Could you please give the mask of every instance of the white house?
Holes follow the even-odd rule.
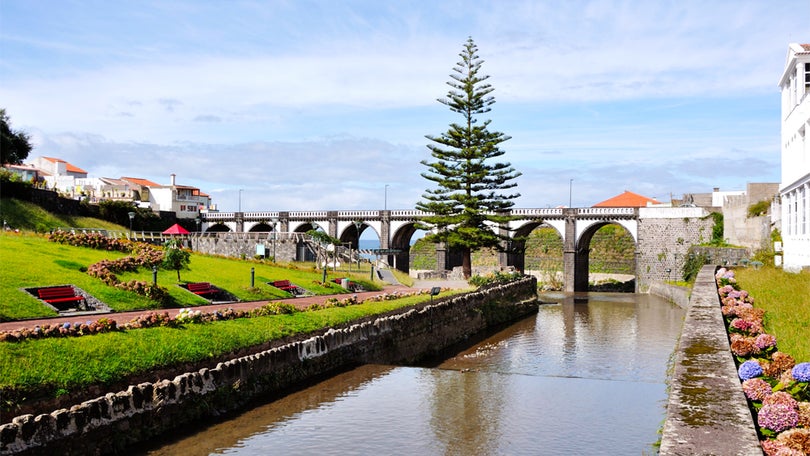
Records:
[[[199,189],[195,187],[176,185],[176,178],[175,174],[171,174],[171,181],[169,186],[154,186],[149,188],[149,201],[153,210],[169,211],[174,212],[178,218],[197,218],[201,209],[208,209],[211,203],[210,198],[207,194],[202,193]]]
[[[781,206],[781,220],[783,244],[783,266],[785,270],[796,271],[810,266],[810,141],[806,138],[810,130],[810,44],[791,43],[788,48],[785,68],[779,83],[782,95],[781,144],[781,182],[780,186]]]

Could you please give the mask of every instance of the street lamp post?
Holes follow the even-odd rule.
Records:
[[[272,221],[273,235],[273,261],[275,264],[276,260],[276,248],[277,232],[277,228],[278,218],[274,218],[270,221]]]
[[[239,189],[238,192],[238,212],[242,213],[241,212],[241,196],[243,189]]]
[[[129,233],[131,238],[132,236],[133,222],[136,214],[134,213],[136,212],[128,212],[128,214],[130,225],[130,233]]]
[[[573,179],[570,179],[569,182],[569,208],[573,207],[572,206],[572,187]]]
[[[384,210],[387,210],[387,190],[389,186],[389,184],[385,184],[384,193]]]
[[[360,270],[360,252],[359,254],[360,248],[359,242],[360,240],[360,230],[362,226],[363,222],[360,220],[358,220],[354,222],[354,223],[357,233],[357,263],[358,273]]]

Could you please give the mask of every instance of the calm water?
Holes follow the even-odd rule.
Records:
[[[350,371],[274,402],[260,406],[237,417],[156,449],[148,454],[205,455],[209,454],[352,455],[405,454],[438,455],[588,454],[623,455],[651,454],[663,420],[666,395],[665,379],[668,360],[680,332],[684,311],[661,300],[647,295],[591,293],[584,302],[567,299],[561,304],[543,305],[537,315],[517,323],[432,368],[369,365]]]

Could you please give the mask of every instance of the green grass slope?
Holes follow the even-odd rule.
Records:
[[[23,289],[27,288],[71,284],[84,290],[116,311],[156,308],[156,303],[138,294],[109,286],[84,272],[88,266],[104,259],[120,258],[126,254],[64,245],[48,241],[44,234],[0,232],[0,320],[4,321],[30,318],[56,316],[55,312]],[[189,270],[180,270],[181,281],[177,280],[177,271],[159,269],[157,275],[158,284],[167,288],[177,307],[189,307],[208,304],[205,300],[180,287],[182,283],[203,281],[212,283],[242,301],[259,301],[290,297],[287,293],[265,283],[276,280],[288,280],[318,295],[348,293],[336,284],[321,284],[322,272],[312,268],[288,266],[277,264],[203,255],[192,253]],[[365,274],[358,276],[339,271],[330,273],[328,277],[350,277],[368,290],[379,290],[381,285],[371,282]],[[153,271],[142,269],[137,272],[118,274],[120,281],[138,280],[153,282]],[[254,287],[250,286],[251,269],[254,269]]]

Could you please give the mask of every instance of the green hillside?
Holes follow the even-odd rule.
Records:
[[[126,227],[95,218],[53,214],[35,204],[12,198],[0,198],[0,217],[4,220],[6,228],[38,232],[49,232],[59,227],[64,228],[70,227],[79,228],[93,228],[118,231],[127,231]]]

